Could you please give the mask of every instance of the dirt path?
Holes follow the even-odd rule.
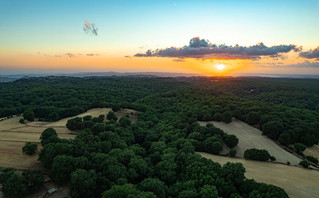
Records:
[[[242,159],[235,158],[225,157],[204,153],[199,152],[200,155],[206,158],[211,159],[216,162],[223,164],[227,162],[239,162],[243,164],[246,169],[245,176],[248,178],[256,180],[256,181],[271,184],[282,187],[287,193],[291,198],[317,198],[319,194],[319,171],[306,169],[293,166],[279,164],[268,162],[261,162]]]
[[[228,124],[221,122],[212,121],[208,122],[199,122],[201,126],[206,126],[207,123],[212,123],[216,127],[221,129],[228,134],[232,134],[236,135],[239,140],[239,144],[234,148],[238,151],[236,156],[243,157],[245,150],[253,148],[261,149],[265,149],[269,151],[269,153],[275,157],[277,162],[285,163],[288,161],[293,165],[298,165],[301,159],[294,155],[288,152],[282,148],[273,141],[267,137],[262,135],[261,131],[241,121],[237,120],[233,120],[232,122]]]

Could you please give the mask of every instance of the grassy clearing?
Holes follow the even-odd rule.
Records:
[[[242,159],[226,157],[209,154],[200,152],[199,154],[206,158],[211,159],[216,162],[223,164],[227,162],[239,162],[243,164],[246,169],[246,173],[245,174],[247,178],[253,179],[259,182],[271,184],[279,186],[283,188],[291,198],[317,198],[319,194],[319,171],[301,168],[300,167],[290,166],[268,162],[261,162]]]
[[[87,115],[91,115],[93,117],[97,117],[102,114],[106,116],[106,114],[112,109],[108,108],[93,108],[95,109],[91,109],[86,112],[75,116],[62,119],[56,122],[45,125],[45,126],[50,127],[64,127],[69,119],[77,117],[83,117]]]
[[[319,158],[319,145],[315,145],[311,147],[306,149],[304,152],[304,154],[313,156],[314,157]]]
[[[238,144],[235,148],[237,152],[236,156],[240,157],[244,157],[244,151],[248,149],[254,148],[261,149],[265,149],[269,151],[269,153],[275,157],[277,162],[285,163],[288,161],[293,165],[297,165],[302,160],[294,155],[288,152],[282,148],[273,141],[267,137],[262,135],[261,131],[239,120],[235,120],[228,124],[221,122],[212,121],[208,122],[200,122],[199,121],[200,125],[204,126],[208,123],[212,123],[216,127],[221,129],[228,134],[232,134],[236,135],[239,140]]]

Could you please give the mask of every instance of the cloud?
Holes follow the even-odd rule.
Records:
[[[86,54],[86,56],[99,56],[101,55],[97,54],[89,53],[91,54]]]
[[[280,53],[287,53],[291,51],[299,52],[302,48],[292,44],[290,45],[280,45],[268,47],[261,42],[256,45],[250,46],[249,47],[236,45],[234,46],[221,45],[211,44],[208,40],[200,39],[198,36],[190,40],[189,45],[180,48],[174,47],[166,48],[164,49],[148,50],[144,53],[139,53],[135,54],[135,57],[163,57],[186,58],[213,59],[227,59],[225,60],[244,59],[257,60],[263,57],[269,57],[273,58],[280,57]]]
[[[94,23],[92,23],[90,24],[85,18],[85,21],[83,25],[83,29],[85,33],[91,33],[96,36],[98,35],[97,32],[98,28],[96,28]]]
[[[131,58],[131,56],[125,55],[127,56],[123,56],[126,58]]]
[[[319,62],[310,62],[306,60],[307,61],[296,63],[297,64],[280,65],[277,64],[283,64],[279,62],[280,63],[265,63],[262,65],[257,67],[261,67],[270,68],[268,67],[275,68],[319,68]],[[259,64],[263,64],[261,63],[256,63]]]
[[[302,52],[298,55],[301,57],[309,59],[315,59],[319,60],[319,45],[318,47],[312,50],[310,50],[306,52]]]
[[[185,59],[173,59],[173,61],[180,62],[185,62]]]
[[[66,53],[65,55],[69,57],[70,58],[72,58],[76,56],[75,54],[71,53]]]

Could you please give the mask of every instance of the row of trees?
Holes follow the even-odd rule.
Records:
[[[0,182],[2,185],[2,191],[5,197],[14,197],[12,198],[22,197],[28,194],[35,192],[43,186],[44,182],[44,178],[42,172],[38,170],[28,170],[24,171],[21,173],[15,172],[13,169],[9,168],[2,168],[4,169],[0,169]]]

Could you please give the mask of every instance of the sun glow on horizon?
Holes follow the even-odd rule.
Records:
[[[223,64],[219,64],[215,66],[217,68],[215,69],[221,70],[225,69],[225,65]]]

